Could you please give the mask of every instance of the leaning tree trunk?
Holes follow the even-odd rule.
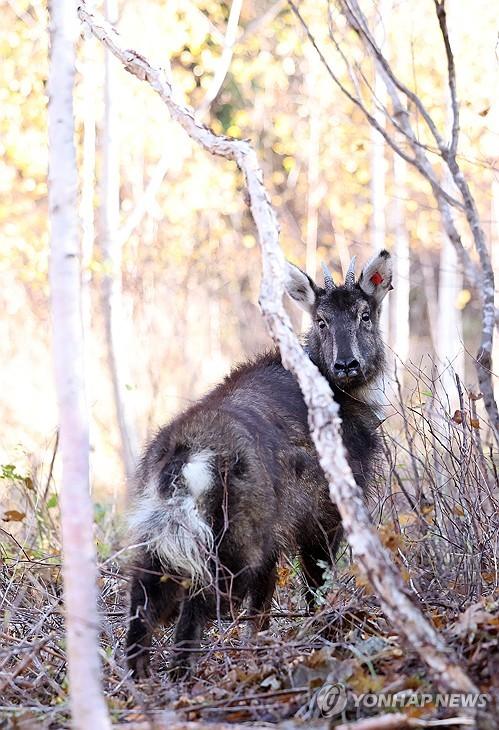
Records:
[[[95,556],[93,538],[93,513],[89,490],[89,457],[88,420],[85,393],[81,300],[81,274],[77,211],[77,177],[72,99],[75,67],[76,6],[71,2],[52,0],[50,7],[50,57],[48,118],[49,132],[49,204],[51,255],[50,273],[55,379],[59,416],[60,453],[62,458],[61,511],[63,558],[64,592],[71,708],[74,728],[99,730],[110,727],[101,689],[98,649],[98,627]]]
[[[106,50],[105,57],[104,90],[104,120],[102,140],[103,170],[101,190],[102,194],[101,218],[102,222],[102,249],[105,269],[102,297],[106,334],[106,344],[124,467],[128,479],[134,474],[137,458],[137,445],[128,389],[130,379],[127,375],[127,364],[129,356],[126,350],[125,334],[126,330],[123,312],[122,283],[122,239],[119,228],[119,184],[119,152],[116,86],[116,62],[111,53]],[[114,23],[117,15],[117,0],[106,0],[105,6],[107,19]]]
[[[346,534],[354,557],[378,594],[383,609],[395,628],[418,653],[431,669],[441,686],[464,692],[477,692],[476,688],[435,630],[410,599],[400,576],[372,525],[361,491],[354,481],[341,438],[339,413],[329,385],[305,353],[294,334],[282,302],[285,274],[285,258],[279,245],[277,222],[263,184],[263,177],[254,151],[248,141],[218,136],[196,120],[194,112],[180,101],[164,71],[150,64],[145,57],[124,44],[120,37],[103,19],[88,11],[82,0],[79,10],[79,17],[89,25],[93,32],[121,61],[128,71],[151,85],[165,103],[170,114],[192,138],[212,154],[235,161],[244,176],[252,215],[257,228],[262,254],[263,272],[260,297],[260,305],[270,333],[280,350],[284,366],[294,374],[301,389],[308,409],[310,430],[323,469],[329,484],[331,497],[338,507]]]

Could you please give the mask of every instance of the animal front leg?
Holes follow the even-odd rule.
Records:
[[[322,585],[324,568],[319,565],[319,561],[327,560],[328,556],[326,552],[318,551],[302,552],[301,560],[303,572],[306,583],[306,589],[305,598],[309,612],[314,610],[316,603],[316,590]]]
[[[248,622],[247,639],[253,638],[255,634],[268,628],[270,621],[269,613],[275,588],[277,573],[275,562],[271,562],[256,573],[252,582],[249,588],[249,595],[248,616],[252,619]]]
[[[300,553],[303,572],[307,586],[306,595],[305,597],[309,611],[313,611],[316,604],[316,595],[317,589],[321,587],[324,581],[324,565],[331,566],[334,562],[336,555],[343,533],[341,525],[337,525],[329,534],[325,540],[303,542],[300,548]]]

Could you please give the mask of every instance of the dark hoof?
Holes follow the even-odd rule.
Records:
[[[131,670],[132,676],[135,681],[140,681],[151,677],[150,662],[148,653],[138,653],[135,655],[129,655],[127,662],[129,670]]]
[[[176,682],[186,680],[191,674],[193,666],[192,665],[192,661],[187,657],[178,657],[172,660],[167,670],[168,677],[172,682]]]

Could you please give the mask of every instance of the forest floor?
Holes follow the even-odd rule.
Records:
[[[151,678],[136,685],[126,673],[123,649],[127,622],[127,579],[118,545],[105,545],[105,551],[115,557],[101,557],[99,581],[102,629],[101,641],[106,699],[114,723],[129,723],[166,719],[173,710],[178,720],[267,726],[287,720],[293,726],[327,728],[347,720],[396,712],[423,719],[460,717],[460,700],[438,697],[437,688],[420,659],[392,633],[375,599],[349,562],[347,549],[319,597],[321,604],[313,615],[307,615],[299,576],[295,564],[281,565],[270,628],[247,642],[243,615],[234,621],[218,621],[209,631],[196,668],[188,680],[172,684],[166,672],[172,629],[160,630],[154,642]],[[60,556],[58,550],[45,551],[22,548],[6,531],[2,536],[0,658],[0,728],[67,727],[69,717]],[[446,595],[423,589],[412,568],[406,577],[419,598],[424,611],[457,655],[460,663],[486,697],[475,700],[490,708],[499,706],[499,591],[492,585],[478,601],[460,593],[460,585],[450,586]],[[401,534],[383,526],[383,540],[395,555],[400,546]],[[44,538],[57,546],[58,537],[49,529]],[[457,723],[444,727],[462,727]]]

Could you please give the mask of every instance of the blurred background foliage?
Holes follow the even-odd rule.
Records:
[[[241,194],[241,176],[233,164],[209,156],[195,146],[169,118],[166,109],[149,87],[117,68],[118,120],[113,129],[120,155],[120,224],[127,233],[123,245],[124,342],[130,375],[127,385],[140,441],[220,379],[233,363],[270,345],[257,305],[260,261],[254,227]],[[221,89],[204,119],[217,132],[253,140],[281,226],[281,242],[287,256],[304,267],[307,240],[317,249],[317,265],[324,259],[338,275],[354,253],[363,261],[372,250],[371,132],[363,116],[336,89],[285,1],[255,0],[243,4],[231,65]],[[0,463],[14,463],[29,471],[50,462],[57,427],[50,347],[47,205],[47,10],[41,0],[3,0],[0,6],[0,176],[1,368],[2,378]],[[96,133],[95,191],[95,244],[85,266],[91,301],[88,334],[88,397],[91,414],[93,486],[103,496],[124,494],[124,479],[105,348],[99,286],[106,271],[101,250],[99,214],[102,167],[103,49],[94,39],[80,38],[75,98],[76,138],[80,166],[84,163],[84,118],[89,109],[95,111]],[[498,130],[494,128],[498,63],[496,10],[493,3],[477,0],[449,4],[449,19],[456,60],[461,108],[461,162],[473,188],[489,240],[499,247],[497,222],[492,211],[497,180]],[[230,4],[216,0],[123,0],[119,5],[119,26],[126,38],[156,62],[168,65],[185,102],[199,107],[219,65]],[[410,360],[419,365],[432,350],[427,292],[437,286],[443,231],[432,193],[416,171],[407,168],[403,196],[394,181],[393,154],[384,150],[386,245],[391,248],[395,236],[394,207],[402,196],[411,253],[410,302]],[[431,2],[392,2],[382,20],[385,47],[404,81],[417,91],[442,129],[447,122],[445,61]],[[329,40],[327,4],[304,0],[299,8],[343,81],[350,81]],[[463,315],[464,350],[474,354],[478,337],[479,313],[475,293],[460,289],[453,304]],[[159,164],[166,171],[133,231],[126,227]],[[362,49],[336,18],[353,62],[363,65]],[[470,357],[465,374],[471,384],[476,377]]]

